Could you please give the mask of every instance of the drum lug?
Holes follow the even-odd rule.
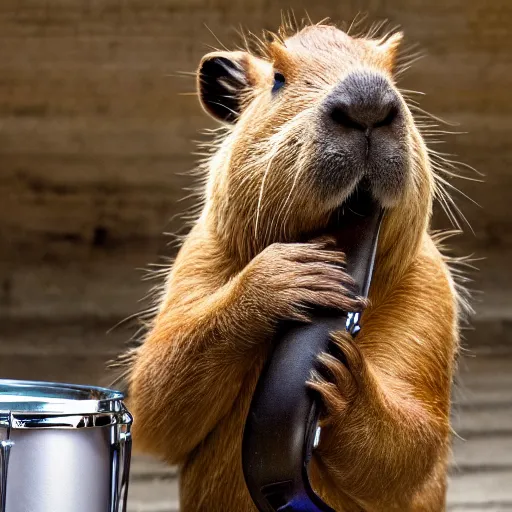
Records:
[[[118,418],[119,422],[114,428],[114,440],[111,458],[113,480],[111,500],[111,512],[126,512],[127,503],[132,442],[131,433],[131,425],[133,420],[130,414],[125,410],[123,414]]]
[[[10,440],[2,440],[0,443],[0,512],[5,512],[6,508],[6,501],[7,481],[8,467],[11,448],[14,446],[14,442]]]
[[[122,448],[123,455],[122,468],[123,466],[120,484],[120,499],[119,512],[126,512],[128,494],[129,476],[131,459],[132,441],[131,434],[128,430],[120,433],[120,441]]]

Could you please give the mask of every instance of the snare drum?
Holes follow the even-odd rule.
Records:
[[[0,512],[124,512],[126,508],[131,447],[130,430],[132,419],[122,402],[123,395],[116,391],[102,388],[54,383],[7,380],[0,380]]]

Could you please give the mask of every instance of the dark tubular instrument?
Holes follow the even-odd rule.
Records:
[[[320,353],[329,351],[330,332],[345,329],[355,336],[359,330],[359,313],[322,314],[318,311],[311,324],[294,324],[282,330],[275,342],[275,348],[258,382],[247,419],[244,432],[242,458],[245,480],[252,498],[258,509],[263,512],[322,511],[333,511],[314,492],[309,481],[308,466],[315,444],[320,406],[319,397],[305,385]],[[367,196],[365,200],[355,196],[344,208],[341,226],[335,233],[339,246],[345,251],[347,258],[347,271],[356,281],[358,294],[366,297],[369,290],[382,215],[382,208]]]

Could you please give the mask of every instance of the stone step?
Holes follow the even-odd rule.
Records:
[[[150,457],[139,455],[133,455],[130,474],[131,476],[129,490],[128,512],[176,512],[178,509],[178,490],[177,469],[159,462]]]
[[[127,512],[177,512],[179,508],[177,480],[161,480],[155,479],[150,481],[139,481],[135,480],[130,483]]]
[[[498,511],[508,511],[512,510],[512,495],[510,483],[512,482],[512,468],[502,471],[498,471],[486,472],[482,471],[471,474],[456,475],[451,478],[448,493],[449,510],[458,511],[465,511],[482,510],[495,512]]]

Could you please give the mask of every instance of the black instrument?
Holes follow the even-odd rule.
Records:
[[[318,497],[311,487],[308,474],[308,466],[315,444],[320,407],[319,397],[305,385],[320,353],[329,351],[330,332],[346,328],[354,337],[359,330],[359,313],[332,314],[318,312],[311,324],[285,325],[276,339],[274,350],[258,382],[245,425],[242,455],[244,477],[251,496],[259,511],[263,512],[334,511]],[[382,208],[368,196],[363,200],[356,194],[344,207],[340,219],[340,227],[335,233],[339,245],[347,255],[347,271],[357,282],[357,294],[367,297],[370,285],[380,226],[383,215]]]

